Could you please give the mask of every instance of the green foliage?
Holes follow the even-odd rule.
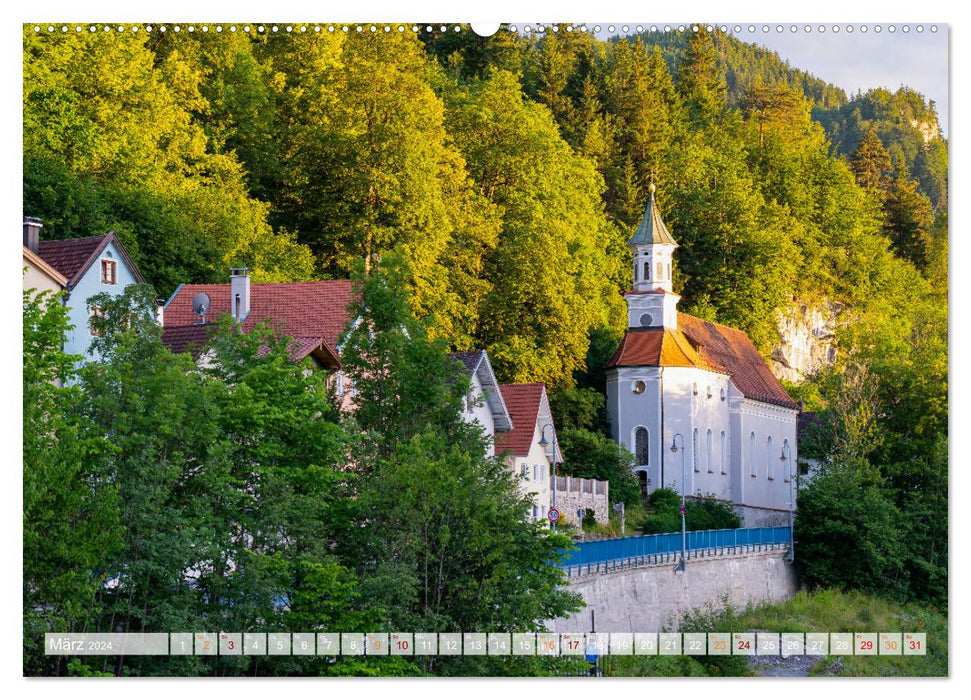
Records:
[[[483,275],[491,287],[483,300],[483,312],[476,338],[488,350],[501,382],[543,381],[552,388],[572,385],[574,371],[582,368],[588,345],[587,334],[591,327],[618,322],[620,299],[610,281],[615,278],[618,260],[605,254],[621,245],[618,231],[607,221],[600,198],[604,184],[590,161],[575,153],[561,137],[548,109],[524,99],[517,77],[499,70],[471,89],[456,87],[448,97],[446,123],[461,150],[478,191],[502,210],[502,226],[497,248],[485,257]]]
[[[38,34],[24,27],[24,210],[45,220],[47,234],[65,237],[100,235],[114,228],[148,280],[166,295],[180,282],[222,280],[229,267],[249,266],[257,279],[272,281],[310,278],[314,264],[308,250],[283,233],[275,233],[266,222],[268,206],[248,196],[241,166],[232,153],[210,152],[205,131],[193,116],[209,106],[199,89],[205,80],[201,70],[176,49],[161,57],[153,53],[148,34],[107,35],[103,33]]]
[[[103,466],[112,448],[77,411],[85,399],[75,384],[75,364],[81,358],[63,353],[63,335],[69,328],[67,313],[59,295],[25,290],[23,296],[23,553],[24,674],[52,673],[61,663],[43,655],[44,633],[51,630],[82,631],[93,625],[99,611],[98,594],[108,577],[109,561],[120,545],[120,532],[118,491]]]
[[[828,467],[822,474],[815,475],[808,486],[801,488],[795,524],[796,556],[807,585],[855,589],[895,596],[905,594],[907,586],[903,519],[886,490],[855,464]]]
[[[640,487],[633,471],[634,461],[633,456],[625,447],[602,435],[583,428],[561,428],[557,433],[565,461],[559,467],[561,473],[573,476],[608,481],[611,503],[623,502],[630,507],[640,502]]]
[[[735,529],[741,527],[741,521],[731,504],[717,499],[713,496],[699,496],[686,499],[685,518],[685,530]],[[652,491],[648,498],[649,514],[641,526],[643,534],[657,534],[681,531],[681,519],[680,512],[681,496],[670,488],[660,488]]]
[[[383,610],[385,623],[389,628],[438,631],[539,629],[541,622],[579,608],[575,596],[558,587],[562,574],[553,564],[570,541],[525,518],[530,500],[517,489],[515,477],[498,457],[486,457],[486,442],[479,428],[461,419],[469,382],[446,356],[444,342],[430,338],[425,326],[412,318],[403,284],[403,256],[385,255],[369,274],[357,273],[363,301],[359,321],[344,338],[344,369],[355,387],[357,408],[349,425],[361,429],[364,440],[355,455],[361,476],[352,506],[352,525],[337,544],[339,553],[356,564],[366,599]],[[494,659],[429,657],[422,665],[424,671],[457,675],[522,673],[531,664],[507,664]]]

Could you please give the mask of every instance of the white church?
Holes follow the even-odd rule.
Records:
[[[613,438],[635,454],[636,470],[644,496],[662,485],[688,495],[711,495],[734,504],[746,527],[788,524],[789,509],[795,507],[796,435],[798,404],[787,394],[747,335],[742,331],[681,313],[676,310],[680,297],[672,291],[672,262],[677,245],[660,217],[651,184],[649,205],[639,226],[628,244],[633,251],[633,288],[625,294],[628,310],[628,331],[607,366],[607,406]]]

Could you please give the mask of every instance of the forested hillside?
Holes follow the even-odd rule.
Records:
[[[794,304],[840,304],[839,363],[794,391],[824,415],[815,454],[848,471],[882,516],[872,565],[893,588],[939,599],[946,595],[947,527],[947,143],[939,137],[934,105],[912,90],[874,91],[852,97],[764,51],[707,31],[605,41],[563,28],[530,38],[503,30],[489,40],[464,32],[363,31],[279,34],[139,33],[24,34],[24,214],[44,218],[44,236],[75,237],[115,230],[161,298],[182,282],[223,281],[230,267],[249,266],[257,282],[348,276],[358,259],[370,268],[391,250],[403,254],[412,310],[452,349],[486,348],[502,382],[545,381],[554,391],[554,406],[585,405],[574,428],[595,428],[601,369],[625,320],[622,293],[631,283],[627,240],[643,212],[652,180],[663,216],[678,244],[674,282],[681,310],[744,329],[766,354],[778,342],[777,315]],[[836,482],[818,503],[826,511],[841,493]],[[859,515],[847,510],[846,523],[860,523]]]

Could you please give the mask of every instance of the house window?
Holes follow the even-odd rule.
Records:
[[[751,477],[757,477],[756,454],[756,435],[754,431],[750,435],[750,446],[749,451],[750,465]]]
[[[538,506],[534,504],[532,506],[532,518],[533,520],[537,520],[539,516],[538,510]]]
[[[113,285],[117,284],[117,262],[110,260],[101,260],[101,283],[106,284]]]
[[[693,431],[693,466],[695,472],[699,472],[698,443],[699,439],[698,434],[699,431],[696,427]]]
[[[636,461],[638,466],[644,466],[649,464],[649,434],[647,429],[643,427],[638,427],[635,432],[635,453]]]
[[[722,475],[727,474],[727,440],[725,431],[723,430],[720,434],[720,468]]]
[[[89,328],[91,336],[99,336],[100,333],[92,321],[96,318],[100,319],[104,318],[103,310],[97,306],[91,306],[89,309]]]
[[[775,461],[773,458],[773,441],[771,435],[767,439],[766,467],[767,477],[770,480],[774,480],[775,476]]]
[[[526,481],[529,477],[528,470],[528,465],[521,465],[521,476],[522,480]]]
[[[344,376],[342,372],[336,372],[336,391],[338,396],[343,396],[344,392]]]
[[[706,438],[706,449],[707,453],[706,457],[707,469],[708,473],[713,473],[713,461],[712,457],[713,447],[712,431],[708,428]]]

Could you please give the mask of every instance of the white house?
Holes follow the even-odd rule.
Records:
[[[97,294],[120,295],[127,285],[144,282],[143,278],[121,242],[112,231],[102,236],[57,240],[41,240],[40,233],[43,223],[38,219],[25,216],[23,226],[23,249],[24,265],[27,269],[24,276],[24,289],[34,288],[40,290],[67,291],[63,300],[69,311],[69,319],[74,328],[66,333],[64,351],[90,359],[89,351],[94,334],[90,326],[90,317],[100,310],[88,305],[88,299]]]
[[[470,381],[471,389],[467,398],[463,417],[466,422],[480,426],[486,435],[491,438],[513,429],[513,420],[508,409],[486,352],[481,350],[450,353],[449,357],[460,362]],[[491,456],[496,453],[494,443],[488,447],[487,454]]]
[[[799,408],[772,373],[769,366],[743,331],[681,313],[676,310],[680,297],[672,291],[672,264],[676,243],[662,221],[651,184],[648,208],[629,244],[633,253],[633,288],[625,294],[628,308],[628,330],[607,366],[607,407],[614,439],[632,450],[643,495],[662,485],[690,495],[709,494],[735,504],[746,526],[785,524],[796,497],[791,475],[796,468],[796,421]]]
[[[505,454],[505,461],[517,480],[521,492],[530,497],[532,504],[529,516],[531,520],[545,519],[551,505],[552,475],[551,467],[554,457],[558,464],[562,461],[545,386],[541,383],[525,384],[506,384],[499,387],[504,401],[513,420],[513,429],[495,435],[496,453]]]

